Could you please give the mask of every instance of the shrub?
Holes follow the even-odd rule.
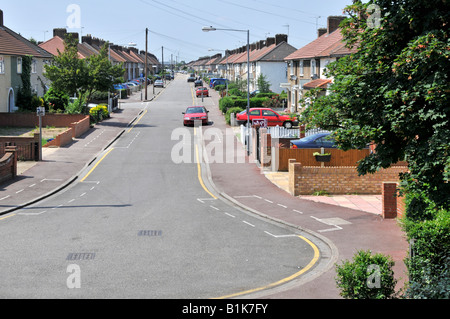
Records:
[[[390,257],[379,254],[372,255],[370,250],[368,251],[359,251],[355,254],[353,262],[346,260],[340,265],[336,265],[336,273],[337,271],[336,283],[341,290],[340,295],[347,299],[390,299],[395,297],[395,286],[397,282],[392,269],[394,263]]]
[[[92,119],[94,119],[98,122],[99,122],[103,119],[109,117],[109,114],[107,105],[101,104],[99,104],[99,105],[90,109],[89,113]]]
[[[230,124],[231,120],[231,115],[232,113],[237,114],[245,110],[244,108],[236,107],[232,107],[227,110],[225,117],[227,124]]]
[[[423,298],[427,296],[433,296],[433,298],[448,298],[450,294],[450,281],[448,278],[450,271],[450,210],[441,209],[435,212],[433,219],[421,221],[404,218],[402,223],[409,240],[413,239],[412,253],[405,261],[410,279],[409,288],[407,292],[408,296],[412,298]]]
[[[226,89],[226,85],[216,85],[214,88],[214,90],[219,91],[220,91],[220,92],[225,90]]]
[[[91,96],[91,100],[96,101],[106,101],[108,100],[109,92],[104,92],[94,91]]]
[[[219,102],[219,109],[225,114],[229,108],[234,107],[234,101],[232,97],[223,97],[225,98],[221,98]]]
[[[45,105],[49,107],[48,108],[50,113],[55,113],[64,112],[69,103],[69,97],[66,93],[58,91],[52,87],[50,87],[50,89],[45,93],[44,97]]]

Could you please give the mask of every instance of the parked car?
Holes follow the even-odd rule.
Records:
[[[213,83],[217,80],[220,80],[222,78],[211,78],[210,80],[209,87],[212,88],[213,87]]]
[[[267,126],[283,126],[286,128],[291,128],[294,126],[298,126],[298,118],[292,118],[286,115],[281,115],[269,108],[251,108],[249,113],[250,117],[250,124],[255,119],[267,119]],[[238,125],[246,125],[247,121],[247,114],[246,109],[240,113],[236,115],[236,118]]]
[[[196,87],[199,86],[203,86],[203,81],[201,80],[197,80],[194,82],[194,86]]]
[[[201,97],[203,93],[204,98],[209,96],[209,92],[208,88],[204,87],[198,87],[196,91],[196,95],[197,97]]]
[[[291,141],[291,148],[335,148],[337,147],[335,141],[330,135],[332,133],[318,133],[303,138],[298,140],[295,140]]]
[[[187,82],[195,82],[195,77],[190,76],[189,78],[188,76]]]
[[[190,125],[194,125],[196,121],[201,121],[203,126],[204,125],[208,124],[208,114],[209,112],[205,107],[201,106],[192,106],[187,108],[185,112],[181,113],[184,115],[183,119],[183,123],[185,126]]]
[[[216,87],[218,85],[226,85],[228,82],[228,80],[224,79],[216,79],[212,84],[212,88]]]
[[[161,80],[156,80],[154,83],[154,87],[159,87],[164,88],[164,82]]]

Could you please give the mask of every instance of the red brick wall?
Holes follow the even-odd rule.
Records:
[[[393,167],[382,170],[374,174],[370,174],[362,176],[358,176],[356,167],[306,167],[298,163],[294,160],[290,160],[289,167],[289,187],[291,194],[295,196],[302,195],[310,195],[317,191],[325,191],[331,194],[381,194],[382,190],[382,182],[387,181],[398,181],[399,173],[407,170],[407,167]]]
[[[69,125],[73,130],[73,138],[75,138],[79,137],[85,133],[90,129],[90,116],[85,116],[84,119],[81,120],[77,122],[72,123]]]
[[[14,178],[17,174],[17,155],[16,148],[14,147],[9,147],[6,149],[6,153],[0,160],[0,183],[2,183],[9,180]]]
[[[73,132],[73,130],[74,129],[70,128],[69,129],[59,134],[51,141],[44,145],[42,146],[45,147],[61,147],[66,145],[72,142]]]
[[[39,117],[34,113],[0,113],[0,126],[19,127],[35,127],[39,125]],[[42,125],[44,126],[65,127],[69,127],[71,123],[78,122],[84,119],[87,116],[80,114],[47,114],[42,117]]]

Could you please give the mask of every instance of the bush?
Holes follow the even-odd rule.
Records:
[[[232,113],[237,114],[245,110],[244,108],[236,107],[231,107],[233,108],[229,108],[226,113],[225,118],[227,124],[230,124],[231,120],[231,115]]]
[[[107,105],[101,104],[99,104],[99,105],[90,109],[89,113],[92,119],[93,119],[98,122],[100,122],[102,119],[110,117],[109,116],[109,114]]]
[[[102,92],[96,91],[92,93],[91,98],[92,101],[106,101],[108,100],[109,92]]]
[[[44,97],[45,105],[47,106],[50,113],[57,113],[64,112],[69,103],[69,96],[63,92],[58,91],[53,88],[54,87],[49,87],[51,88],[45,93]]]
[[[232,97],[223,97],[225,98],[221,98],[219,102],[219,108],[222,112],[224,115],[227,111],[227,109],[234,107],[234,101]]]
[[[406,218],[402,220],[403,226],[408,236],[408,240],[413,239],[412,255],[407,258],[405,262],[407,266],[410,280],[410,287],[407,293],[410,298],[424,298],[424,296],[433,296],[433,298],[448,298],[450,293],[450,281],[448,278],[450,271],[450,211],[442,209],[434,213],[434,218],[430,220],[419,221]]]
[[[340,266],[336,264],[336,270],[337,274],[336,283],[341,290],[340,295],[347,299],[390,299],[395,297],[395,286],[397,282],[394,276],[392,268],[395,264],[390,257],[379,254],[372,255],[370,250],[368,251],[359,251],[355,254],[353,263],[347,260]]]
[[[214,91],[215,90],[220,92],[226,90],[226,85],[217,85],[214,87]]]

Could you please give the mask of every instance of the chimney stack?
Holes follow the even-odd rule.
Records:
[[[345,16],[329,16],[327,22],[327,29],[329,34],[335,31],[339,28],[339,23],[340,25],[341,21],[345,19]]]
[[[60,38],[65,39],[67,32],[68,31],[64,28],[56,28],[54,29],[53,30],[53,36],[56,37],[54,36],[59,36]]]
[[[3,11],[1,9],[0,12],[0,27],[3,27],[4,25],[3,15]]]
[[[321,37],[322,35],[327,33],[328,29],[326,28],[319,28],[318,31],[318,37]]]
[[[269,47],[274,44],[275,44],[275,37],[271,37],[267,38],[266,42],[266,46]]]
[[[283,42],[288,42],[288,36],[285,34],[277,34],[275,37],[275,44],[278,45]]]

